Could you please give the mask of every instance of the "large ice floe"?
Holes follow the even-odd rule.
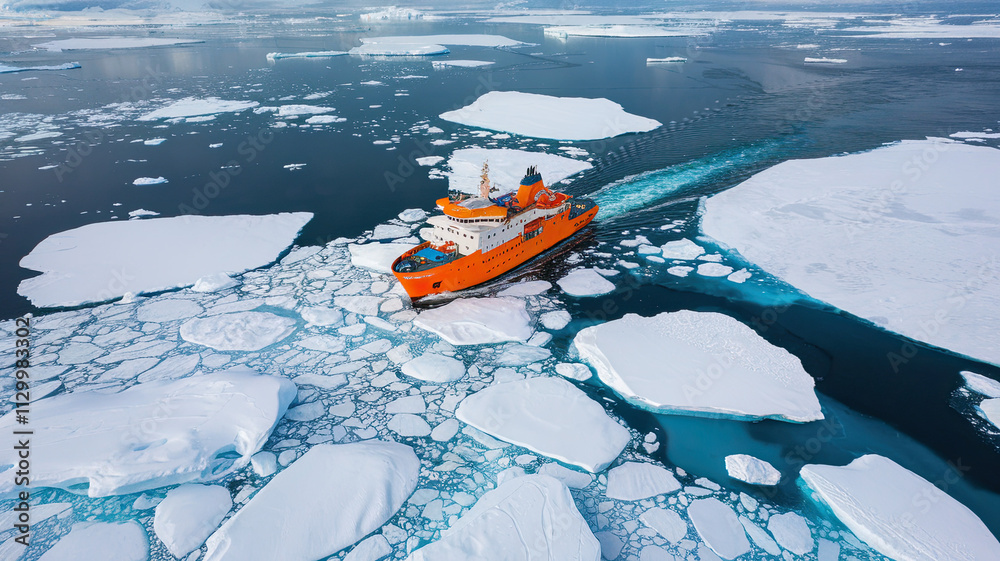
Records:
[[[816,298],[901,335],[981,360],[1000,365],[1000,346],[995,345],[994,328],[1000,321],[1000,262],[991,251],[1000,235],[1000,194],[991,178],[1000,166],[1000,150],[942,139],[905,141],[859,154],[781,163],[707,200],[701,226],[705,233],[728,245],[771,274]]]
[[[149,545],[146,533],[138,523],[130,521],[122,523],[93,522],[76,524],[69,533],[40,557],[38,561],[147,561]],[[23,548],[19,555],[8,559],[16,559],[23,555]]]
[[[226,487],[214,485],[184,484],[169,491],[164,499],[156,506],[153,526],[157,536],[175,557],[181,558],[200,546],[218,526],[234,504]]]
[[[617,458],[631,438],[628,431],[608,416],[603,407],[569,382],[559,378],[531,378],[526,380],[502,383],[488,387],[464,399],[456,411],[457,418],[492,436],[524,447],[554,459],[594,472],[601,471]]]
[[[77,62],[71,62],[58,65],[15,66],[11,66],[4,64],[0,64],[0,74],[7,73],[12,73],[28,71],[52,71],[76,69],[81,68],[81,65]]]
[[[805,465],[800,474],[812,497],[830,509],[855,535],[886,556],[903,561],[971,561],[1000,559],[1000,543],[973,512],[933,484],[883,456],[865,455],[845,466]]]
[[[411,447],[394,442],[368,441],[341,445],[322,444],[313,447],[273,479],[207,540],[208,550],[204,561],[263,559],[291,561],[314,561],[334,554],[381,527],[400,507],[416,488],[420,464]]]
[[[417,550],[408,557],[408,561],[442,561],[462,559],[518,559],[544,561],[598,561],[602,558],[600,544],[577,509],[567,486],[554,478],[544,475],[527,475],[508,480],[482,496],[473,508],[441,535],[441,539]]]
[[[74,50],[113,49],[123,49],[203,43],[201,39],[190,39],[159,37],[80,37],[74,38],[60,39],[32,45],[33,47],[55,52]]]
[[[275,215],[187,216],[91,224],[49,236],[20,261],[21,267],[40,271],[44,274],[21,281],[17,292],[39,307],[71,306],[114,299],[130,292],[135,294],[165,290],[192,285],[201,277],[222,272],[239,273],[268,264],[290,245],[299,231],[312,217],[312,213],[284,213]]]
[[[593,140],[613,137],[628,133],[645,132],[661,127],[661,122],[628,113],[619,104],[604,98],[557,97],[538,94],[509,91],[492,91],[483,95],[468,106],[440,114],[441,119],[469,126],[507,132],[530,137],[565,140]]]
[[[526,310],[524,301],[512,298],[460,298],[440,307],[423,311],[413,321],[414,325],[438,335],[453,345],[473,345],[511,341],[526,341],[531,337],[533,330],[530,317]]]
[[[588,162],[546,153],[512,149],[463,148],[453,152],[447,162],[448,170],[449,189],[473,194],[478,193],[479,184],[483,163],[487,162],[490,166],[490,178],[493,185],[498,187],[502,192],[516,189],[526,168],[533,165],[537,166],[546,185],[552,185],[593,166]]]
[[[205,318],[191,318],[180,327],[180,335],[186,341],[224,351],[255,351],[280,341],[292,333],[297,322],[293,319],[265,312],[249,311],[215,315]]]
[[[31,440],[32,485],[61,488],[95,497],[129,493],[185,482],[211,481],[244,467],[261,447],[296,395],[295,385],[287,379],[242,372],[230,372],[184,378],[180,380],[139,384],[118,393],[87,392],[62,394],[35,402],[31,407],[32,429],[46,438]],[[4,466],[0,492],[12,490],[17,462],[17,451],[10,449],[0,452],[0,466]],[[17,412],[11,412],[0,419],[0,427],[9,432],[17,428]]]
[[[260,104],[255,101],[224,100],[215,97],[203,98],[188,97],[175,101],[164,107],[141,115],[135,120],[142,121],[154,121],[164,119],[175,119],[213,115],[221,113],[239,112],[256,107]]]
[[[422,56],[446,54],[450,52],[446,46],[510,47],[523,44],[521,42],[497,35],[469,34],[446,34],[442,35],[366,37],[361,39],[362,45],[351,49],[349,53],[353,55],[384,56]]]
[[[629,314],[620,319],[584,329],[577,334],[574,344],[581,357],[596,370],[601,380],[626,399],[639,406],[656,412],[688,414],[749,420],[767,418],[796,422],[806,422],[823,418],[812,379],[795,356],[768,343],[750,328],[729,316],[712,312],[679,311],[664,313],[648,318]]]

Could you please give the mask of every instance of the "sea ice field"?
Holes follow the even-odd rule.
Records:
[[[1000,13],[991,2],[849,3],[838,7],[724,3],[643,5],[514,3],[428,6],[118,4],[0,0],[0,531],[0,561],[442,560],[663,561],[995,561],[1000,558],[1000,196]],[[425,239],[436,201],[451,192],[476,193],[483,162],[498,190],[514,190],[530,165],[554,188],[601,206],[591,225],[513,271],[472,289],[411,300],[389,268],[397,256]]]

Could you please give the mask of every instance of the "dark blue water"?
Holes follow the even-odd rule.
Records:
[[[608,97],[633,113],[660,120],[665,126],[651,133],[573,144],[590,152],[595,166],[575,180],[567,191],[612,201],[588,232],[512,275],[556,280],[567,267],[559,256],[623,239],[622,231],[684,220],[689,236],[697,233],[697,198],[726,189],[779,161],[871,149],[887,142],[995,127],[1000,103],[1000,40],[950,41],[835,38],[808,30],[721,31],[708,38],[596,39],[545,37],[537,26],[453,20],[375,27],[309,21],[291,26],[277,22],[224,26],[207,33],[184,31],[170,34],[205,39],[199,45],[111,52],[25,53],[2,58],[20,64],[82,63],[79,70],[0,75],[0,92],[23,95],[28,99],[0,101],[0,114],[44,115],[57,120],[62,137],[37,142],[42,154],[14,157],[22,147],[5,138],[0,175],[0,318],[37,310],[16,293],[17,283],[35,273],[17,267],[18,260],[49,234],[145,209],[170,216],[191,212],[214,215],[308,210],[316,215],[297,241],[303,245],[321,244],[339,236],[355,236],[407,208],[427,208],[446,191],[446,182],[431,178],[413,159],[482,143],[462,127],[436,118],[491,90],[513,90],[565,96]],[[945,490],[973,509],[995,533],[1000,534],[1000,452],[950,403],[964,368],[1000,378],[999,370],[925,347],[895,371],[886,357],[907,342],[862,321],[814,303],[791,302],[764,288],[757,294],[704,281],[641,276],[609,300],[572,303],[573,316],[601,321],[632,312],[646,315],[681,309],[722,311],[754,326],[763,337],[797,355],[815,378],[828,421],[798,425],[769,421],[754,423],[647,414],[620,403],[616,406],[635,428],[657,432],[665,444],[656,456],[693,472],[721,479],[721,457],[736,452],[754,453],[791,474],[806,461],[844,463],[865,452],[884,454],[935,483],[957,469],[962,476]],[[364,34],[499,33],[537,46],[506,50],[455,47],[451,57],[497,61],[489,70],[434,70],[426,59],[370,60],[352,57],[266,62],[266,52],[351,48]],[[261,105],[308,103],[330,106],[348,121],[319,130],[273,128],[270,114],[224,114],[209,123],[159,125],[125,118],[108,127],[88,125],[86,112],[120,101],[150,110],[185,96],[259,101]],[[461,136],[453,145],[435,146],[409,128],[423,121]],[[820,43],[823,53],[850,59],[847,64],[824,67],[801,64],[810,53],[793,46]],[[653,173],[653,186],[622,199],[614,183],[640,173]],[[802,495],[789,482],[776,490],[775,500],[798,504]],[[646,57],[687,56],[684,65],[646,66]],[[133,187],[135,177],[167,175],[168,185]],[[564,346],[587,321],[578,321],[554,343]],[[499,147],[531,147],[543,142],[511,138]],[[157,137],[168,138],[158,147],[130,141]],[[302,95],[331,91],[325,99],[302,101]],[[0,52],[16,50],[10,37],[0,40]],[[395,135],[402,138],[389,146],[372,144]],[[295,172],[282,167],[294,162],[308,164]],[[99,114],[139,114],[111,108]]]

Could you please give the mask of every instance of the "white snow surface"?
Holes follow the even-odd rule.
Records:
[[[468,106],[440,114],[442,119],[469,126],[507,132],[530,137],[566,140],[593,140],[612,137],[628,133],[646,132],[662,126],[660,122],[628,113],[619,104],[604,98],[594,98],[556,97],[538,94],[509,91],[493,91],[485,94]]]
[[[557,281],[557,283],[564,292],[572,296],[583,297],[599,296],[614,291],[615,285],[606,279],[593,269],[587,268],[573,270],[568,274]]]
[[[169,491],[166,496],[156,507],[153,525],[156,534],[174,557],[181,558],[200,546],[217,527],[232,507],[233,503],[228,490],[224,487],[215,485],[185,484]]]
[[[484,494],[474,507],[443,533],[441,539],[417,550],[408,557],[408,561],[447,561],[461,559],[520,559],[536,561],[601,561],[600,544],[577,509],[566,485],[548,475],[528,475],[506,480],[495,489]]]
[[[492,385],[464,399],[455,412],[458,419],[496,438],[519,445],[546,456],[594,472],[602,471],[620,454],[630,439],[629,431],[607,415],[603,407],[565,379],[541,377]]]
[[[751,484],[773,486],[780,481],[781,473],[769,463],[765,461],[746,454],[734,454],[725,457],[725,466],[730,477]]]
[[[815,546],[815,541],[804,518],[793,512],[771,515],[767,524],[768,530],[780,546],[797,555],[804,555],[812,551]]]
[[[39,557],[38,561],[147,561],[149,547],[148,538],[141,525],[134,521],[121,523],[87,522],[75,524],[69,534],[64,536],[53,546]]]
[[[545,35],[560,37],[578,36],[583,37],[614,37],[625,38],[648,37],[677,37],[697,35],[704,33],[704,31],[698,31],[693,28],[673,28],[649,25],[616,25],[592,25],[558,26],[547,27],[543,30]]]
[[[608,471],[606,496],[613,499],[628,501],[634,501],[669,493],[679,490],[681,486],[672,473],[662,466],[648,463],[627,462]]]
[[[186,341],[224,351],[256,351],[282,340],[294,331],[296,323],[294,319],[265,312],[250,311],[216,315],[202,318],[192,318],[180,326],[180,335]]]
[[[542,176],[544,184],[550,186],[591,167],[592,163],[547,153],[505,148],[497,149],[473,148],[458,149],[449,156],[447,164],[449,171],[445,172],[449,182],[449,189],[471,194],[478,194],[481,172],[484,162],[489,163],[491,184],[502,192],[516,191],[526,169],[534,164]]]
[[[288,561],[313,561],[327,557],[357,542],[383,525],[400,507],[416,488],[420,464],[412,448],[398,443],[373,440],[364,442],[336,445],[322,444],[314,446],[274,478],[207,540],[208,550],[203,561],[262,559]],[[280,524],[274,518],[276,511],[281,513]]]
[[[981,360],[1000,365],[1000,346],[996,346],[992,328],[1000,323],[1000,263],[983,248],[995,248],[1000,232],[1000,192],[990,178],[1000,166],[1000,150],[943,139],[905,141],[863,153],[817,159],[787,161],[758,174],[741,184],[707,199],[702,225],[705,233],[729,245],[768,272],[812,296],[893,332]]]
[[[474,345],[512,341],[526,341],[531,337],[533,330],[530,317],[526,310],[525,301],[513,298],[502,297],[498,298],[465,298],[457,299],[443,306],[423,311],[412,321],[414,325],[438,335],[453,345]]]
[[[751,550],[750,544],[744,529],[737,516],[731,507],[715,498],[694,500],[688,507],[687,513],[699,535],[714,553],[723,559],[731,560]]]
[[[403,364],[401,370],[404,375],[433,383],[445,383],[455,381],[463,377],[466,371],[464,363],[456,359],[436,353],[427,352]]]
[[[202,43],[203,40],[160,37],[80,37],[55,40],[32,45],[35,48],[45,49],[52,52],[75,50],[120,49]]]
[[[1000,398],[1000,381],[969,371],[962,371],[960,374],[962,375],[967,387],[972,391],[990,398]]]
[[[351,261],[353,265],[385,273],[390,273],[392,264],[400,255],[414,247],[414,245],[397,243],[373,243],[363,244],[352,244],[348,246],[351,256]]]
[[[981,401],[977,408],[979,415],[992,424],[995,428],[1000,429],[1000,398],[992,398]]]
[[[464,59],[449,59],[445,60],[436,60],[432,61],[432,66],[436,68],[456,67],[473,68],[487,66],[495,63],[491,61],[472,60]]]
[[[345,51],[334,51],[310,51],[291,53],[271,52],[266,55],[266,59],[271,61],[292,58],[326,58],[349,54]]]
[[[826,505],[856,536],[881,553],[894,559],[909,561],[975,561],[1000,559],[1000,544],[981,520],[972,511],[930,482],[883,456],[869,454],[856,459],[846,466],[837,466],[810,464],[801,468],[800,477],[813,492],[812,497]]]
[[[169,183],[167,179],[161,176],[156,177],[139,177],[133,181],[133,185],[138,186],[146,186],[153,185]]]
[[[113,299],[130,292],[137,294],[190,286],[202,277],[224,271],[236,274],[268,264],[290,245],[300,230],[312,217],[312,213],[284,213],[275,215],[187,216],[95,223],[48,236],[19,262],[22,267],[44,273],[20,282],[17,292],[39,307],[74,306]]]
[[[750,420],[769,418],[795,422],[806,422],[824,418],[814,391],[814,381],[795,356],[768,343],[749,327],[728,316],[713,312],[684,311],[666,312],[650,318],[629,314],[620,319],[584,329],[577,334],[574,344],[582,359],[595,368],[601,380],[630,402],[653,411]]]
[[[396,36],[365,37],[361,39],[363,44],[369,44],[388,45],[401,44],[405,45],[435,43],[443,45],[461,46],[496,47],[510,47],[524,44],[518,41],[499,35],[475,34],[440,34],[436,35]]]
[[[46,435],[45,439],[32,441],[32,485],[61,488],[98,497],[131,493],[181,483],[215,480],[243,467],[266,441],[272,430],[296,395],[295,385],[287,379],[269,376],[258,376],[245,371],[201,375],[174,381],[143,383],[113,394],[90,391],[57,395],[31,404],[32,428]],[[0,450],[0,465],[10,466],[1,472],[0,493],[12,490],[16,451]],[[0,427],[9,432],[17,426],[15,412],[0,417]],[[79,484],[90,484],[84,491]]]
[[[187,97],[174,102],[160,109],[139,116],[136,120],[141,121],[154,121],[162,119],[173,119],[212,115],[230,112],[240,112],[260,105],[255,101],[237,101],[225,100],[215,97],[210,97],[202,99],[193,97]]]

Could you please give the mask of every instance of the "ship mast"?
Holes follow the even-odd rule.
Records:
[[[490,181],[488,175],[489,170],[488,165],[488,161],[484,161],[481,176],[481,181],[479,187],[479,193],[481,198],[488,199],[491,189]]]

